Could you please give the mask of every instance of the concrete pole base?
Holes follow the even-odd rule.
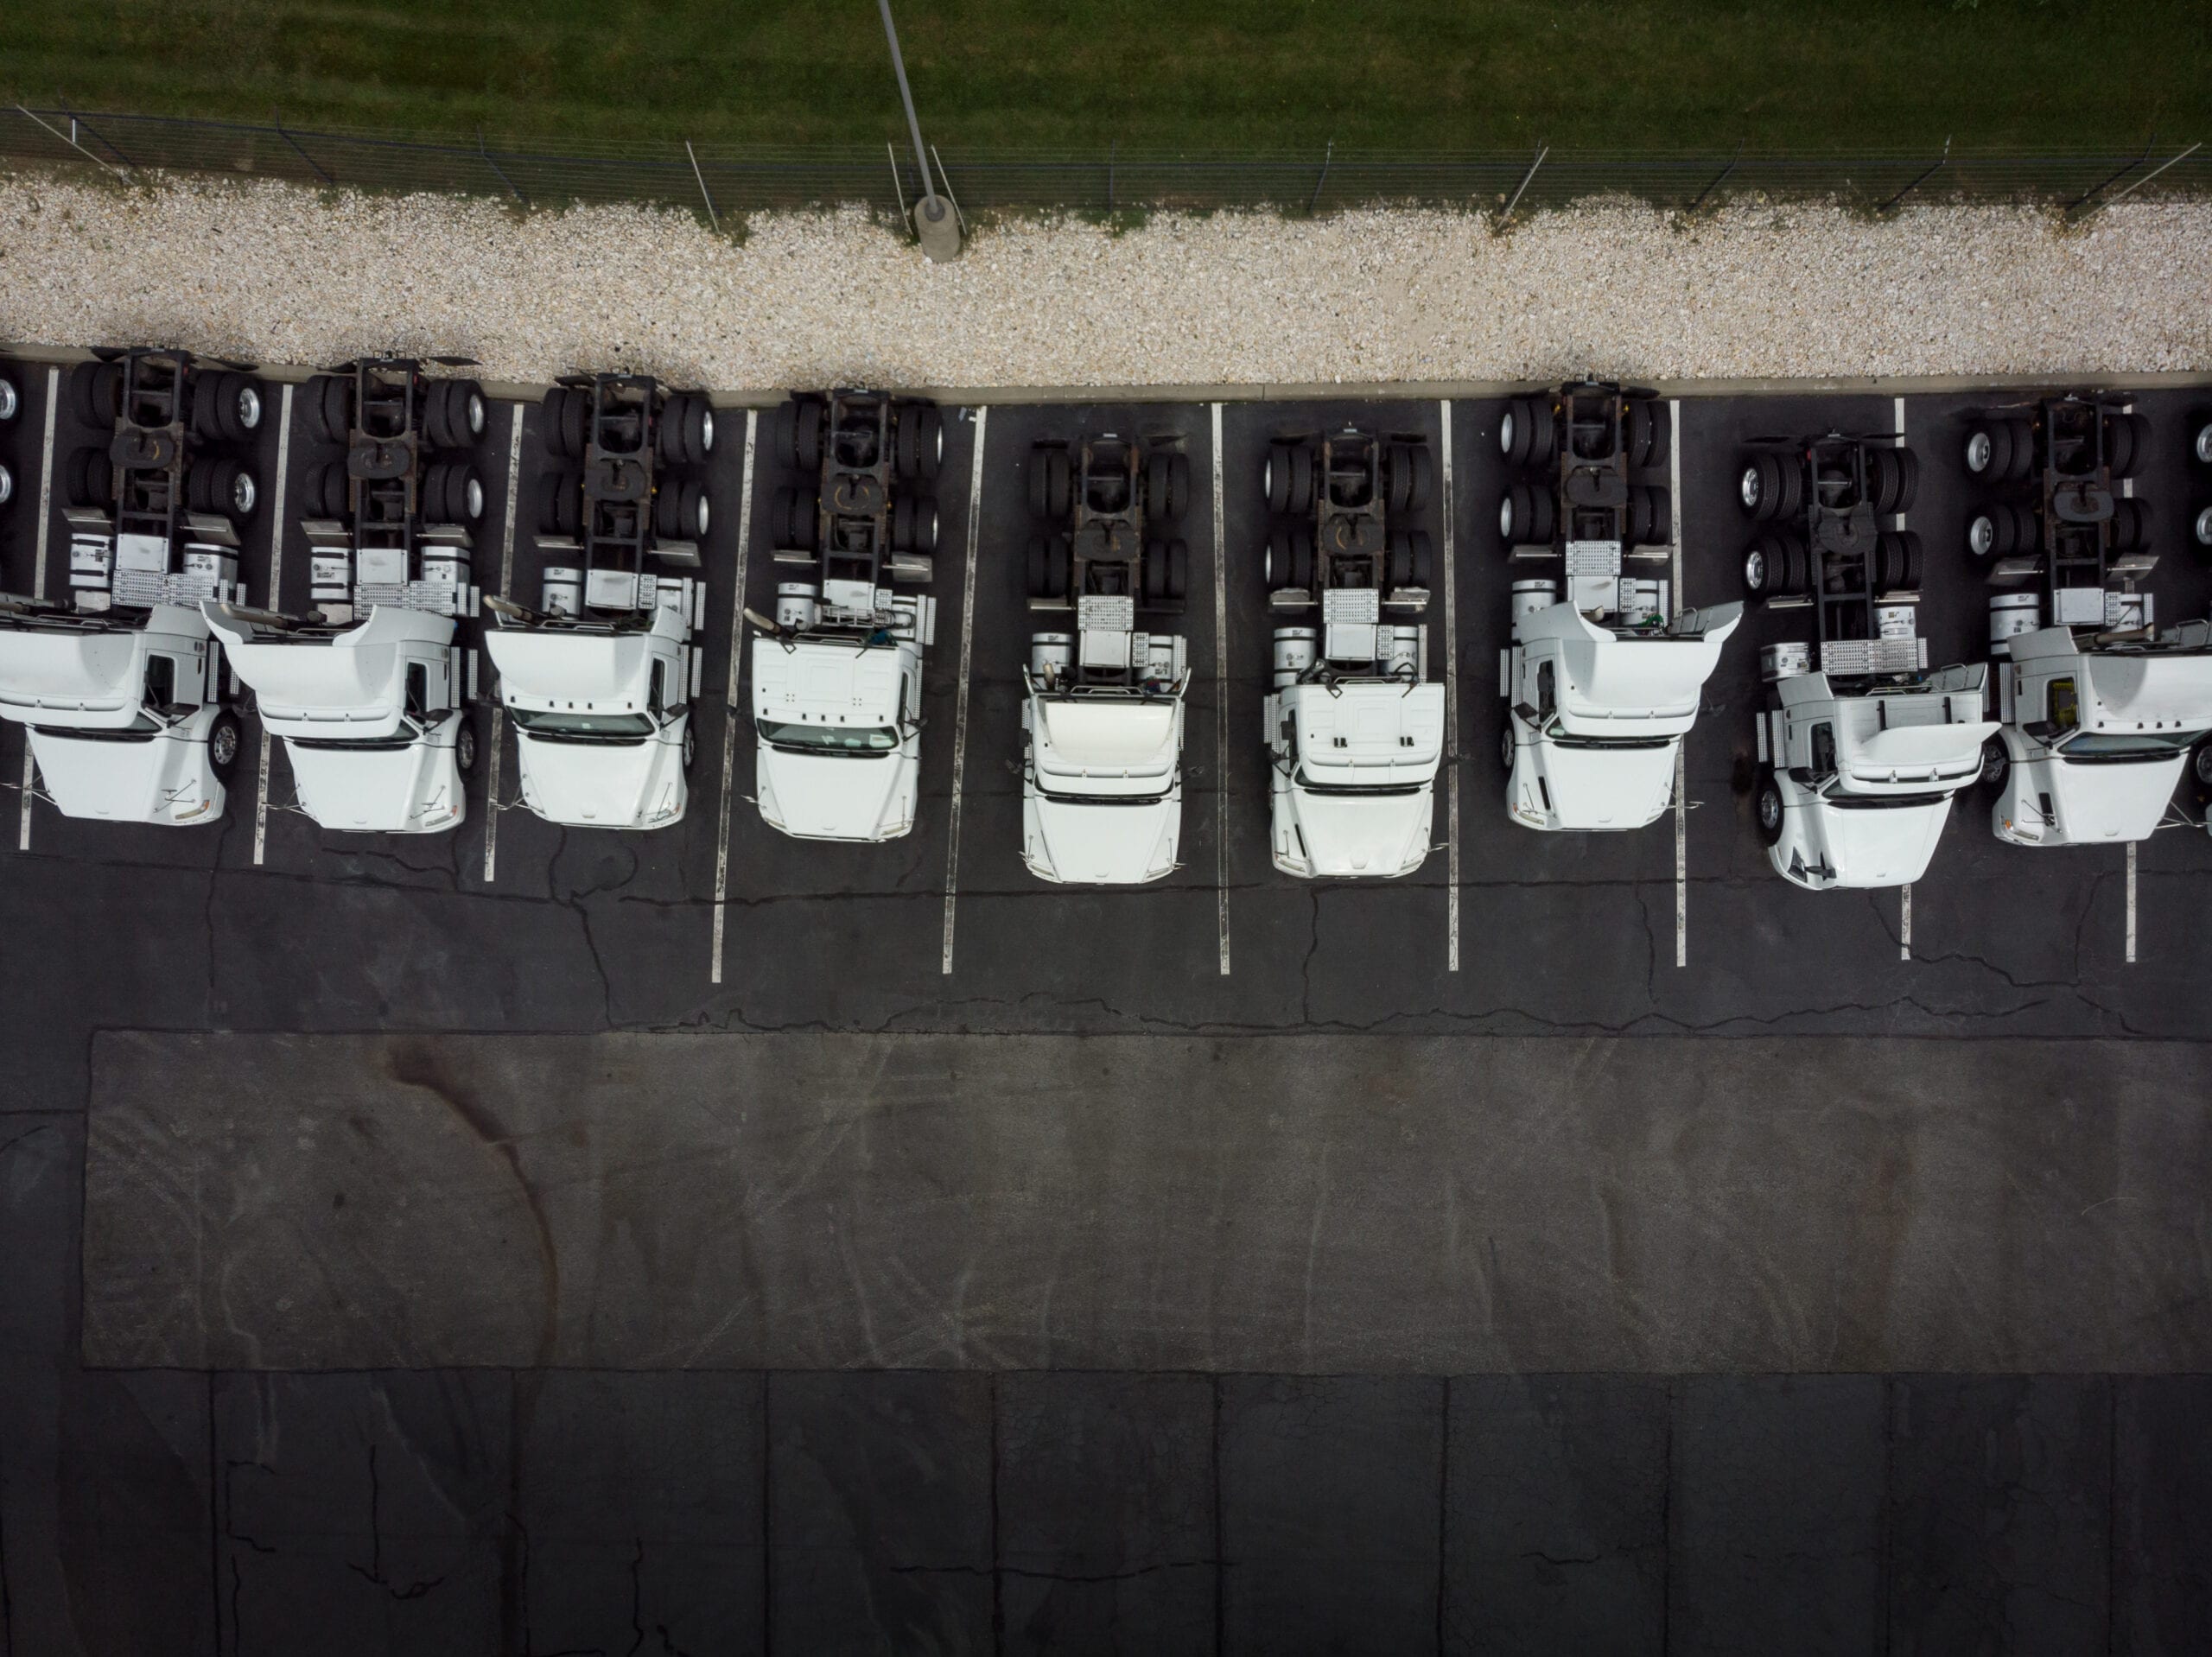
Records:
[[[915,203],[912,213],[913,223],[923,252],[931,262],[945,263],[958,258],[963,244],[958,217],[949,202],[940,196],[930,195]]]

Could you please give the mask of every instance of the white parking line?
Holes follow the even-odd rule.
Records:
[[[1912,952],[1911,884],[1907,883],[1901,887],[1899,959],[1910,960]],[[1902,447],[1906,434],[1905,398],[1900,395],[1893,399],[1893,417],[1894,429]],[[1892,518],[1891,527],[1900,531],[1906,526],[1905,514],[1898,513]]]
[[[1447,769],[1447,972],[1459,971],[1460,919],[1460,770],[1457,727],[1459,705],[1455,581],[1454,500],[1452,461],[1453,442],[1451,400],[1440,401],[1441,548],[1444,579],[1446,693],[1445,743]]]
[[[1683,609],[1681,458],[1682,438],[1680,398],[1669,399],[1670,611],[1678,616]],[[1678,968],[1687,966],[1686,753],[1688,735],[1678,743],[1675,779],[1675,879],[1676,901],[1675,964]]]
[[[738,701],[745,640],[746,577],[752,505],[751,479],[756,454],[759,409],[747,409],[744,456],[741,474],[741,495],[737,549],[734,576],[733,613],[721,762],[716,867],[713,913],[710,983],[721,983],[726,920],[729,828],[731,823],[735,739],[739,722]]]
[[[494,695],[492,700],[490,747],[487,778],[483,879],[487,886],[495,880],[497,828],[499,818],[505,728],[499,698]],[[524,416],[523,403],[512,404],[511,436],[505,499],[503,557],[497,594],[503,599],[511,596],[517,523],[519,464]]]
[[[1230,975],[1231,969],[1230,914],[1225,878],[1228,734],[1227,719],[1230,680],[1228,658],[1223,468],[1223,403],[1211,404],[1211,477],[1215,602],[1215,672],[1217,689],[1216,792],[1217,796],[1217,883],[1219,975]]]
[[[968,517],[959,674],[957,695],[954,768],[950,810],[941,970],[946,975],[953,970],[957,866],[967,730],[982,484],[988,407],[977,407]]]
[[[2138,921],[2138,845],[2131,841],[2126,848],[2126,962],[2133,965],[2137,962]]]
[[[270,575],[265,602],[270,610],[280,610],[281,577],[285,521],[284,507],[289,467],[289,448],[296,387],[289,383],[283,385],[278,414],[279,436],[276,480],[270,505]],[[272,739],[267,725],[256,720],[261,725],[254,840],[252,861],[255,867],[263,867],[265,856]]]
[[[52,498],[52,472],[55,443],[60,375],[59,367],[48,367],[40,494],[35,530],[33,585],[33,598],[44,600],[48,546]],[[26,730],[22,771],[19,851],[29,849],[35,775],[35,764]]]

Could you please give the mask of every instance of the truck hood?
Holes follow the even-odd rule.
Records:
[[[385,606],[374,606],[366,620],[334,635],[279,641],[224,614],[212,600],[203,607],[210,629],[226,643],[238,676],[254,689],[263,723],[276,735],[380,739],[399,734],[404,696],[405,643],[445,647],[453,638],[452,618]]]
[[[516,733],[524,798],[534,812],[550,821],[571,826],[636,828],[665,827],[680,820],[687,804],[687,792],[682,763],[683,719],[655,736],[623,743],[569,741],[531,735],[518,727]]]
[[[1048,795],[1033,790],[1029,801],[1032,833],[1024,852],[1033,871],[1048,879],[1073,883],[1108,885],[1139,884],[1162,878],[1175,867],[1181,810],[1179,798],[1173,796],[1144,805],[1099,804],[1055,800]]]
[[[1425,784],[1410,792],[1375,795],[1319,794],[1296,786],[1291,791],[1295,819],[1313,874],[1322,877],[1397,876],[1418,868],[1427,854],[1433,826],[1433,786]]]
[[[2024,770],[2021,791],[2049,791],[2056,832],[2048,837],[2066,844],[2147,840],[2164,819],[2187,759],[2186,752],[2177,752],[2171,757],[2122,763],[2109,761],[2071,763],[2058,756]]]
[[[142,741],[70,737],[45,728],[30,732],[29,741],[44,789],[65,816],[120,822],[173,824],[211,822],[222,816],[227,800],[225,787],[208,765],[205,735],[212,716],[189,720]]]
[[[676,612],[664,608],[655,613],[652,633],[632,631],[619,633],[503,625],[485,630],[484,646],[499,673],[502,702],[532,710],[572,708],[579,712],[639,712],[646,707],[652,657],[648,640],[657,632],[680,641],[683,624]]]
[[[457,715],[441,728],[403,747],[316,747],[288,738],[285,744],[299,803],[315,822],[330,829],[393,833],[443,832],[462,822],[466,802],[453,747]]]
[[[868,841],[887,839],[906,833],[913,821],[917,766],[902,749],[867,757],[804,754],[758,744],[756,788],[763,815],[772,825],[798,837]]]
[[[1544,779],[1545,790],[1536,790],[1532,776],[1529,786],[1536,797],[1527,803],[1540,813],[1545,809],[1544,791],[1549,795],[1548,828],[1567,830],[1633,829],[1647,826],[1664,811],[1672,796],[1677,743],[1670,741],[1654,746],[1584,747],[1545,740],[1529,749],[1528,756]]]
[[[1924,875],[1948,821],[1949,799],[1928,803],[1875,809],[1840,809],[1815,801],[1802,809],[1808,860],[1821,856],[1834,872],[1834,879],[1820,882],[1823,887],[1879,888],[1908,885]],[[1776,865],[1788,876],[1787,839],[1774,849]]]
[[[1300,767],[1317,784],[1340,785],[1425,784],[1433,780],[1441,757],[1445,695],[1440,683],[1350,682],[1330,687],[1303,683],[1287,694],[1298,726]]]
[[[1179,702],[1165,699],[1083,697],[1066,699],[1036,696],[1031,702],[1035,764],[1040,772],[1052,777],[1063,791],[1102,794],[1122,792],[1146,794],[1160,792],[1175,771],[1179,746]]]
[[[165,648],[188,657],[194,642],[207,638],[209,632],[197,612],[172,606],[156,606],[143,627],[92,629],[0,625],[0,716],[48,726],[89,729],[118,729],[129,727],[138,715],[143,700],[147,655],[158,640]]]

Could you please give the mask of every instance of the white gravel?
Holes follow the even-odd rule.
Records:
[[[474,356],[488,378],[541,382],[562,371],[623,367],[731,390],[844,382],[958,387],[1541,379],[1585,372],[1644,379],[1940,374],[2125,373],[2212,369],[2212,201],[2126,201],[2074,230],[2044,210],[1927,206],[1879,223],[1825,205],[1741,203],[1694,221],[1619,201],[1537,215],[1500,234],[1481,218],[1442,211],[1373,209],[1302,222],[1263,214],[1161,215],[1122,235],[1076,221],[1022,220],[981,228],[959,263],[938,267],[858,210],[753,217],[742,243],[677,213],[622,206],[524,213],[480,200],[343,196],[274,184],[175,181],[134,189],[21,175],[0,178],[0,339],[59,345],[169,343],[271,363],[312,364],[389,350]]]

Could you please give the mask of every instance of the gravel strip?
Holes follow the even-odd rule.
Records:
[[[2074,230],[2044,210],[1929,206],[1879,222],[1825,205],[1741,202],[1694,221],[1623,201],[1539,214],[1501,235],[1481,218],[1447,211],[1371,209],[1300,221],[1265,214],[1160,215],[1123,234],[1073,220],[1022,220],[981,228],[959,263],[938,267],[858,210],[755,216],[741,242],[676,212],[626,206],[520,213],[494,202],[441,196],[367,197],[272,184],[175,180],[136,189],[22,174],[0,179],[0,338],[56,345],[168,343],[265,362],[310,365],[384,351],[474,356],[488,378],[542,382],[562,371],[625,368],[729,390],[837,383],[981,386],[1546,379],[1583,372],[1634,378],[2149,372],[2212,369],[2212,201],[2125,201]]]

